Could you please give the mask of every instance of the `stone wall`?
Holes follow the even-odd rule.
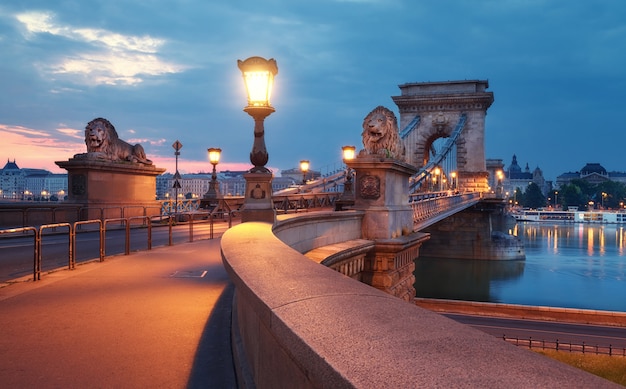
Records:
[[[233,311],[233,344],[240,387],[275,388],[279,387],[320,388],[499,387],[612,387],[610,382],[535,353],[515,347],[499,339],[382,292],[318,264],[287,245],[274,235],[271,224],[250,222],[233,227],[225,233],[220,243],[224,264],[236,289]],[[281,234],[290,234],[283,228]],[[299,242],[311,240],[300,238]]]

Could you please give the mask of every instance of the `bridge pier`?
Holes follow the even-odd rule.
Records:
[[[416,171],[415,167],[404,162],[378,155],[361,155],[355,159],[345,163],[356,172],[355,199],[354,209],[365,211],[362,223],[362,238],[374,241],[374,248],[366,255],[362,277],[363,282],[411,303],[415,296],[414,258],[418,255],[420,246],[428,239],[428,234],[412,232],[413,226],[412,210],[408,202],[408,189],[409,179]]]
[[[422,230],[430,234],[430,240],[422,247],[421,254],[428,257],[440,258],[494,260],[525,260],[525,253],[523,245],[519,238],[508,234],[507,227],[508,220],[504,210],[504,203],[500,200],[484,200],[463,211],[448,217]]]

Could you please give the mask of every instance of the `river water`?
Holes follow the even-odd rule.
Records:
[[[417,258],[416,263],[416,288],[418,297],[556,307],[592,309],[626,312],[626,225],[573,224],[537,222],[524,222],[516,225],[510,232],[522,239],[525,245],[526,261],[482,261],[454,259]]]

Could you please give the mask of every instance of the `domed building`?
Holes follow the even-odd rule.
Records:
[[[504,171],[505,177],[504,184],[503,182],[505,192],[514,193],[517,187],[523,192],[530,183],[536,183],[545,197],[551,190],[551,181],[546,181],[541,170],[538,166],[531,172],[527,162],[524,171],[519,165],[515,153],[512,158],[512,161],[508,168]]]
[[[564,173],[558,176],[556,181],[558,187],[565,185],[575,179],[579,179],[587,182],[593,185],[608,181],[613,181],[626,183],[626,173],[622,172],[608,172],[600,163],[588,163],[578,172],[570,172]]]

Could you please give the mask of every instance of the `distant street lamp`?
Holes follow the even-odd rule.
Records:
[[[305,185],[306,183],[306,175],[308,171],[310,166],[310,162],[307,160],[301,160],[300,163],[300,169],[303,175],[303,177],[302,184]]]
[[[337,211],[343,210],[343,206],[350,205],[354,205],[353,181],[353,170],[348,166],[346,166],[344,185],[344,190],[342,194],[336,202],[335,209]],[[347,162],[352,161],[355,157],[356,146],[343,146],[342,149],[343,162],[347,164]]]
[[[558,191],[555,191],[555,209],[558,204]]]
[[[210,200],[214,200],[220,198],[219,186],[219,182],[217,180],[216,167],[219,162],[221,154],[221,148],[209,148],[208,150],[209,162],[213,165],[212,176],[211,180],[209,184],[209,188],[205,195],[204,194],[204,199]]]
[[[434,170],[434,175],[433,179],[435,187],[434,186],[433,190],[438,189],[436,190],[441,191],[441,181],[439,178],[440,173],[441,175],[441,171],[439,167],[436,167]],[[439,183],[437,186],[437,181],[439,181]]]
[[[261,57],[254,56],[243,61],[237,60],[238,66],[242,73],[246,88],[248,105],[243,109],[255,120],[253,149],[250,153],[250,162],[254,165],[244,176],[246,183],[242,216],[242,222],[259,221],[273,223],[275,218],[272,200],[272,172],[265,167],[269,157],[266,148],[264,136],[264,119],[275,111],[270,102],[274,78],[278,72],[277,64],[274,59],[267,60]]]
[[[451,172],[452,185],[452,189],[455,190],[456,190],[456,180],[457,174],[454,170],[453,172]]]
[[[504,176],[503,172],[500,170],[499,169],[496,173],[497,178],[496,191],[496,195],[499,199],[500,198],[502,197],[503,189],[502,181]]]

